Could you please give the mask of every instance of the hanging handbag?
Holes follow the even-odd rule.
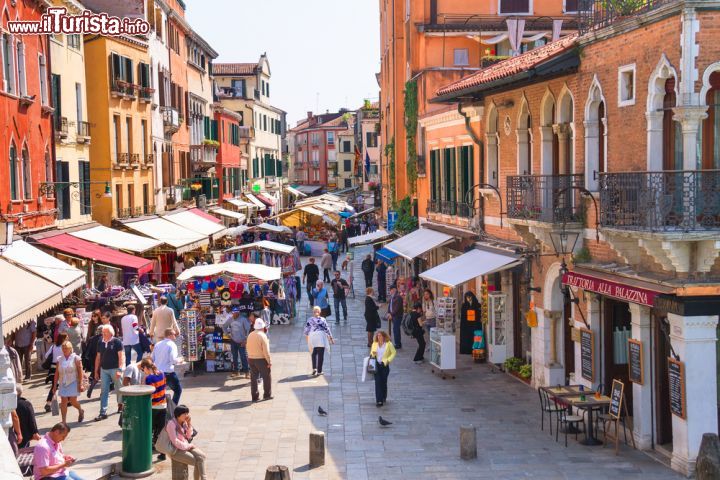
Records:
[[[52,354],[46,357],[41,365],[44,370],[50,370],[52,366],[52,359],[53,361]]]
[[[51,403],[51,412],[52,416],[59,416],[60,414],[59,404],[57,398],[57,394],[54,394]]]
[[[368,362],[368,364],[367,369],[368,373],[376,373],[377,369],[377,363],[376,359],[371,357]]]
[[[167,425],[165,425],[159,434],[155,444],[155,449],[159,452],[171,456],[175,455],[177,450],[170,441],[168,432],[167,431]]]

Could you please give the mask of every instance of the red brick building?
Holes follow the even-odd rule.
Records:
[[[309,111],[306,119],[298,122],[297,126],[289,131],[289,136],[292,140],[289,145],[292,171],[290,177],[294,183],[313,186],[338,187],[329,182],[328,171],[332,163],[337,162],[338,142],[337,134],[348,129],[348,123],[344,116],[349,112],[342,109],[338,112],[315,115]]]
[[[219,182],[220,194],[220,199],[235,198],[247,183],[247,165],[249,157],[249,141],[251,137],[251,127],[242,126],[242,115],[219,106],[214,106],[214,118],[217,124],[219,131],[218,139],[219,143],[218,153],[216,159],[216,176]]]
[[[39,21],[45,6],[44,2],[29,0],[19,0],[15,2],[7,2],[2,12],[2,28],[0,46],[2,60],[0,94],[0,154],[0,178],[3,183],[0,189],[0,215],[7,221],[15,222],[17,231],[26,232],[52,226],[55,220],[55,200],[52,194],[40,195],[39,189],[42,182],[52,182],[54,178],[52,106],[50,95],[50,78],[48,37],[35,35],[15,35],[8,33],[9,20]]]

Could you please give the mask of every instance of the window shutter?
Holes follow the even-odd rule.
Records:
[[[204,117],[204,138],[209,139],[211,134],[210,119],[208,116]]]
[[[283,176],[283,170],[282,161],[281,159],[277,159],[276,164],[276,176],[281,177]]]
[[[133,66],[133,62],[130,58],[125,58],[126,65],[125,67],[126,81],[131,84],[134,83]]]
[[[218,133],[218,124],[217,120],[212,120],[210,121],[211,129],[211,139],[217,141],[219,140]]]

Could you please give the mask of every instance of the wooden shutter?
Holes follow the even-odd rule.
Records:
[[[204,136],[207,140],[211,138],[211,133],[210,118],[206,116],[204,118]]]

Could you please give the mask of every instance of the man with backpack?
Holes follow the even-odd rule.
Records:
[[[347,281],[341,277],[340,271],[334,271],[334,278],[331,283],[333,294],[336,317],[335,325],[340,323],[340,305],[342,305],[344,321],[344,324],[347,324],[347,306],[346,299],[347,291],[350,287]]]

